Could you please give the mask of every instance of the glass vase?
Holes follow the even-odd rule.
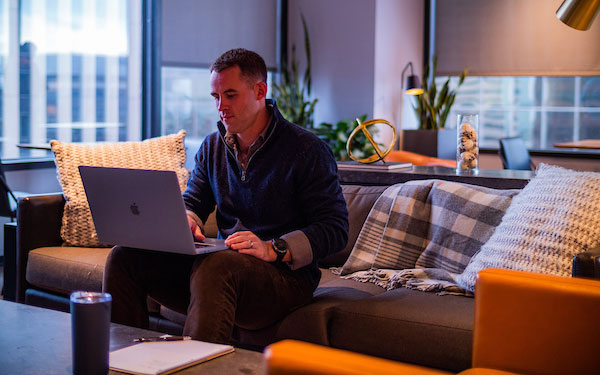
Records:
[[[477,174],[479,169],[479,114],[458,114],[457,119],[457,151],[456,156],[458,173],[466,173]]]

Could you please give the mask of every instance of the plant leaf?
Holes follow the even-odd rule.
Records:
[[[301,14],[301,18],[303,27],[304,37],[305,50],[307,62],[307,66],[305,72],[304,79],[304,83],[306,87],[307,95],[310,96],[311,92],[311,86],[312,82],[311,73],[311,54],[310,41],[308,29],[305,18],[303,14]]]

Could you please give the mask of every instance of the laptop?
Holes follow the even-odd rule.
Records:
[[[190,230],[177,176],[174,171],[78,166],[89,205],[99,241],[105,244],[111,244],[134,248],[193,255],[210,253],[228,248],[222,239],[208,238],[196,243]]]

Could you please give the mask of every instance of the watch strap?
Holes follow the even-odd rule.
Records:
[[[275,261],[277,263],[281,263],[283,259],[287,253],[287,249],[283,252],[277,252],[276,250],[277,257]]]

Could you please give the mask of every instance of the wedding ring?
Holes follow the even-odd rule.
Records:
[[[253,248],[253,247],[254,244],[252,240],[249,240],[250,244],[249,248]]]

